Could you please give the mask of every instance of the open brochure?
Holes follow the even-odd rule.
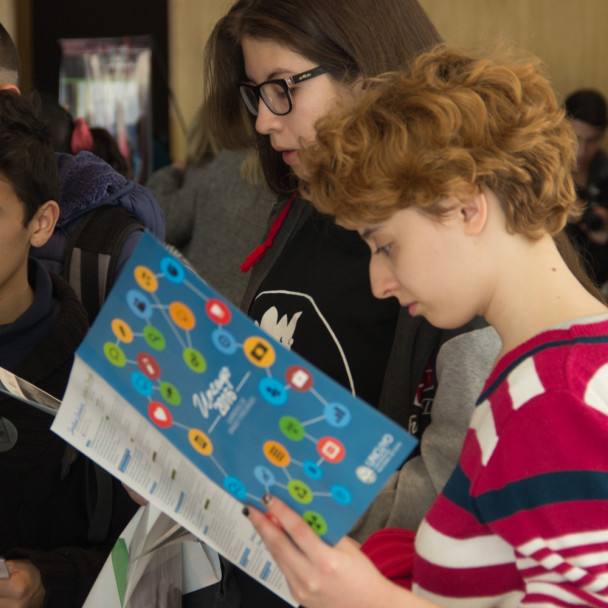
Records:
[[[51,429],[141,495],[183,527],[293,605],[286,582],[242,510],[243,503],[262,507],[261,497],[272,491],[298,511],[324,540],[333,544],[345,535],[417,443],[408,433],[273,339],[208,286],[198,276],[152,236],[145,234],[77,352],[67,390]]]

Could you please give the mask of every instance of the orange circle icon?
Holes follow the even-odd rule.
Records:
[[[244,353],[249,361],[254,365],[261,368],[266,368],[272,366],[275,361],[276,355],[275,350],[268,340],[257,336],[253,336],[246,339],[243,346]]]
[[[191,330],[196,326],[196,319],[190,308],[182,302],[172,302],[169,306],[169,314],[174,323],[181,329],[186,331]]]
[[[134,272],[134,276],[137,283],[142,289],[148,292],[155,292],[158,288],[158,281],[156,277],[152,271],[148,268],[144,266],[140,265],[135,268]]]
[[[195,428],[191,428],[188,433],[188,438],[192,446],[196,451],[205,456],[209,456],[213,451],[213,445],[209,437],[202,431]]]
[[[131,343],[133,340],[133,333],[129,325],[123,320],[118,318],[114,318],[111,323],[111,328],[114,334],[118,339],[120,341],[124,343]]]
[[[279,467],[287,467],[290,463],[290,455],[288,450],[283,445],[278,442],[270,440],[264,443],[263,448],[264,455],[265,455],[269,462]]]

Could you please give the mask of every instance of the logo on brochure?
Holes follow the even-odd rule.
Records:
[[[392,434],[386,432],[367,457],[363,466],[358,467],[356,471],[357,477],[364,483],[372,483],[375,481],[377,474],[381,473],[387,465],[392,460],[393,456],[401,447],[401,442],[395,443],[395,439]]]

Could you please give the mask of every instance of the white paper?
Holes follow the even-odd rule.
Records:
[[[291,595],[284,577],[248,519],[242,515],[242,504],[210,480],[183,456],[179,450],[143,417],[102,378],[77,356],[62,404],[51,428],[65,440],[145,498],[179,524],[294,606],[299,606]]]

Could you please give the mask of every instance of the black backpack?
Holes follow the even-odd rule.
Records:
[[[138,218],[120,206],[102,206],[87,213],[72,235],[66,247],[62,274],[75,291],[87,312],[90,324],[94,320],[116,279],[116,267],[119,254],[127,237],[135,231],[145,229]]]
[[[133,215],[120,206],[102,206],[87,213],[72,235],[66,247],[62,275],[71,285],[87,312],[89,319],[89,324],[93,322],[116,279],[117,260],[127,237],[135,231],[144,229],[143,224]],[[112,476],[90,460],[86,469],[87,502],[86,506],[89,520],[88,539],[92,542],[102,542],[108,534],[112,510],[113,494]]]

